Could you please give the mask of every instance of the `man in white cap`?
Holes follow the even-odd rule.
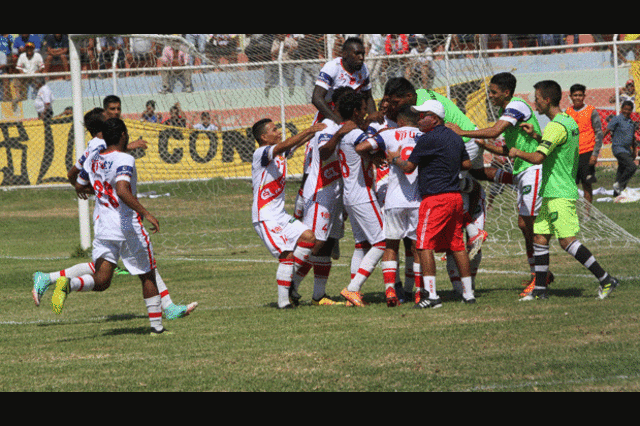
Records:
[[[425,133],[417,140],[415,147],[408,158],[402,158],[402,151],[387,152],[387,162],[409,174],[418,168],[418,186],[422,199],[420,206],[417,234],[417,242],[424,279],[424,286],[429,295],[414,306],[418,308],[437,308],[443,305],[437,293],[435,279],[436,271],[435,252],[445,252],[454,258],[459,270],[463,287],[463,302],[474,303],[475,299],[473,292],[469,261],[463,237],[463,220],[464,212],[459,179],[460,170],[469,170],[472,166],[462,138],[452,130],[444,126],[445,111],[442,104],[435,100],[429,100],[411,109],[420,113],[419,130]]]

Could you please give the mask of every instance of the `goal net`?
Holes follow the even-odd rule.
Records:
[[[252,248],[261,246],[251,223],[251,161],[256,145],[250,131],[252,124],[266,116],[285,129],[284,138],[311,125],[316,110],[311,103],[311,95],[319,70],[329,58],[340,56],[341,43],[350,35],[277,35],[273,34],[231,35],[196,35],[176,36],[126,34],[122,35],[71,35],[71,40],[78,46],[80,65],[83,70],[79,94],[74,96],[74,105],[81,105],[84,112],[101,105],[107,95],[117,95],[122,101],[122,116],[127,123],[131,140],[142,138],[148,142],[148,149],[134,152],[138,169],[138,191],[148,209],[161,220],[161,233],[154,235],[154,248],[159,256],[207,257],[252,254]],[[409,78],[417,88],[430,88],[448,96],[481,128],[497,120],[496,111],[487,100],[488,81],[493,71],[478,35],[427,34],[416,37],[387,39],[365,34],[361,35],[367,47],[366,63],[371,72],[374,99],[381,100],[385,82],[391,77],[402,76]],[[517,225],[515,193],[511,187],[482,183],[491,201],[486,228],[490,236],[483,249],[484,256],[507,256],[525,253],[522,235]],[[639,242],[591,205],[591,220],[582,222],[582,239],[612,246]],[[288,160],[288,200],[291,207],[299,185],[304,153],[300,150]],[[102,62],[92,64],[82,46],[100,46]],[[486,155],[485,163],[509,168],[509,160]],[[582,220],[585,216],[585,204],[582,198],[578,205]]]

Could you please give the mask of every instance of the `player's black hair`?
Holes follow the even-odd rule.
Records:
[[[252,133],[256,141],[260,144],[261,141],[260,138],[265,132],[266,124],[273,121],[272,120],[268,118],[264,118],[255,123],[252,127]]]
[[[84,115],[84,125],[85,127],[92,137],[94,137],[103,130],[104,116],[104,108],[96,107],[89,111]]]
[[[363,47],[364,47],[364,43],[363,42],[360,38],[356,37],[350,37],[343,43],[342,48],[343,51],[352,48],[353,45],[359,45]]]
[[[550,99],[551,106],[559,106],[560,102],[562,98],[562,90],[560,85],[556,81],[550,80],[544,80],[539,82],[534,85],[534,89],[539,90],[543,98]]]
[[[629,100],[622,101],[621,108],[627,106],[631,107],[633,110],[634,106],[634,102]]]
[[[352,118],[354,111],[358,109],[362,106],[362,102],[364,101],[364,96],[360,93],[358,93],[354,92],[347,92],[340,98],[340,102],[338,107],[338,111],[340,115],[344,120],[348,120]]]
[[[419,120],[419,113],[417,112],[412,109],[411,105],[407,104],[403,104],[398,111],[397,116],[398,118],[402,117],[404,118],[411,123],[416,124]]]
[[[584,93],[586,93],[586,86],[578,83],[579,84],[575,84],[570,87],[570,94],[572,94],[577,91],[581,91]]]
[[[109,95],[105,97],[103,101],[103,108],[106,109],[107,109],[108,105],[114,103],[120,103],[121,105],[121,100],[118,96],[114,95]]]
[[[104,122],[102,131],[103,133],[103,138],[107,146],[117,145],[118,144],[123,133],[127,133],[127,129],[126,125],[122,119],[116,118],[110,118]]]
[[[504,73],[499,73],[495,75],[491,78],[490,83],[498,86],[502,90],[509,90],[512,97],[514,95],[517,83],[516,77],[512,74],[508,72],[502,72]]]
[[[333,91],[331,99],[334,104],[337,104],[339,99],[346,93],[355,91],[352,87],[346,86],[342,86],[344,87],[339,87],[335,89]]]
[[[403,77],[396,77],[389,79],[385,85],[384,92],[384,96],[390,96],[394,95],[397,96],[402,97],[408,94],[414,93],[415,95],[416,90],[413,84],[407,79]]]

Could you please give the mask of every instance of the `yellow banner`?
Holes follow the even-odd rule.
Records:
[[[136,158],[139,182],[151,182],[177,180],[204,179],[219,177],[250,177],[253,152],[257,146],[249,128],[214,132],[168,126],[125,119],[131,140],[142,138],[148,142],[147,150],[138,149],[130,153]],[[72,117],[67,116],[46,121],[35,120],[31,121],[0,122],[0,169],[3,173],[0,186],[56,184],[67,182],[66,174],[76,161]],[[288,136],[310,126],[314,116],[309,115],[289,121],[285,125]],[[291,174],[302,174],[303,150],[298,150],[289,163]],[[90,139],[87,132],[86,141]]]

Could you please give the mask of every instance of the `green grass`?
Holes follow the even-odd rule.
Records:
[[[615,250],[590,247],[604,267],[623,280],[620,288],[604,301],[596,300],[596,279],[564,251],[552,254],[551,267],[557,277],[547,302],[518,302],[521,281],[529,276],[522,255],[484,259],[477,280],[477,305],[464,305],[454,299],[442,263],[438,264],[438,287],[445,306],[433,311],[412,310],[408,304],[390,310],[383,302],[382,279],[379,268],[364,286],[365,300],[371,303],[366,308],[316,307],[309,305],[312,287],[309,277],[302,285],[303,306],[286,312],[276,309],[275,263],[249,228],[236,231],[246,245],[233,247],[234,232],[228,232],[229,248],[210,255],[172,256],[170,248],[159,248],[158,265],[176,303],[199,302],[199,308],[188,318],[163,322],[173,334],[154,337],[147,335],[149,325],[137,277],[116,276],[110,289],[102,293],[72,293],[61,316],[50,312],[50,291],[45,296],[43,306],[35,308],[30,296],[31,275],[35,270],[54,271],[87,259],[70,257],[78,250],[77,209],[72,190],[0,191],[0,343],[0,391],[322,391],[498,391],[640,391],[640,309],[640,279],[637,270],[638,248]],[[231,206],[215,212],[218,219],[230,223],[234,217],[246,228],[250,189],[249,183],[215,183],[215,196]],[[635,236],[640,236],[636,204],[595,203],[597,207]],[[334,263],[327,294],[336,297],[349,280],[350,236],[348,231],[342,247],[342,258]],[[179,209],[177,198],[142,201],[158,210],[163,202]],[[599,172],[600,183],[610,188],[612,171]]]

